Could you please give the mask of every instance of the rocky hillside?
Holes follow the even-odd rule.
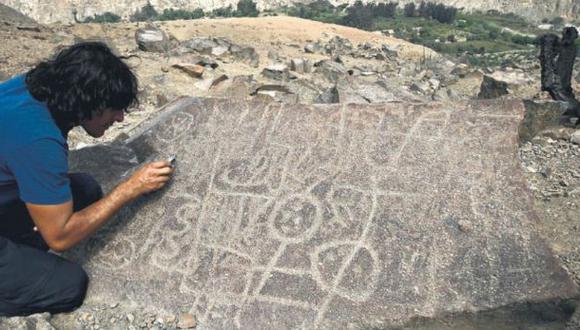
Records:
[[[66,0],[62,1],[52,0],[0,0],[0,4],[5,4],[29,16],[42,23],[49,23],[58,22],[67,23],[74,22],[74,12],[78,13],[76,18],[81,19],[109,11],[122,16],[127,17],[146,4],[148,0],[129,1],[91,0]],[[535,21],[558,16],[574,19],[580,18],[580,2],[576,0],[557,0],[551,1],[535,0],[432,0],[468,10],[498,10],[502,12],[513,12]],[[149,2],[157,9],[175,8],[191,10],[200,8],[206,11],[237,4],[237,0],[215,0],[211,1],[195,0],[190,1],[174,0],[150,0]],[[259,9],[270,9],[292,4],[298,2],[311,2],[311,0],[256,0]],[[335,5],[355,2],[352,0],[330,0]],[[400,0],[398,5],[403,7],[406,3],[413,2],[419,3],[420,0]]]

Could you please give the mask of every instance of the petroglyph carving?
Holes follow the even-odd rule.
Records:
[[[524,109],[519,103],[502,104],[492,100],[450,109],[437,109],[437,105],[325,106],[317,107],[241,104],[225,101],[208,100],[192,102],[150,130],[142,139],[162,155],[169,147],[180,151],[177,177],[167,189],[124,213],[124,225],[114,225],[105,237],[97,236],[86,249],[92,255],[88,269],[102,278],[92,282],[102,284],[102,292],[117,297],[120,290],[132,301],[153,301],[166,308],[183,309],[184,303],[207,328],[338,328],[378,320],[377,327],[393,318],[404,320],[439,309],[452,313],[462,310],[466,302],[478,308],[493,308],[527,300],[529,290],[522,274],[541,282],[547,295],[568,290],[570,281],[553,281],[563,270],[554,268],[546,249],[529,237],[523,179],[514,165],[511,134]],[[471,266],[488,259],[487,267],[479,273]],[[485,292],[513,292],[486,300]],[[482,155],[497,154],[493,162]],[[521,239],[509,241],[508,233]],[[466,224],[474,230],[464,232]]]

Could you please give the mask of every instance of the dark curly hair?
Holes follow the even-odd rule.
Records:
[[[58,125],[77,126],[82,120],[91,119],[93,115],[107,109],[127,111],[130,106],[137,103],[138,82],[136,77],[127,64],[123,62],[122,58],[114,55],[108,46],[100,42],[81,42],[59,51],[52,59],[40,63],[26,74],[25,80],[29,91],[34,98],[42,102],[46,102],[48,108]]]

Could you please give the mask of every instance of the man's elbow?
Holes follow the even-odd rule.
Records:
[[[60,252],[64,252],[68,250],[74,246],[74,244],[69,241],[70,240],[53,238],[54,239],[47,239],[46,242],[51,251],[62,253]]]

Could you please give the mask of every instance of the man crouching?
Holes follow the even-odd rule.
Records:
[[[74,126],[81,126],[90,136],[101,137],[110,126],[124,120],[124,112],[137,101],[137,80],[131,69],[104,44],[97,42],[86,42],[74,45],[61,51],[52,59],[41,63],[28,72],[0,84],[0,316],[17,316],[43,312],[57,313],[71,310],[81,305],[86,295],[88,276],[80,266],[47,251],[65,251],[89,236],[111,218],[120,208],[142,195],[159,189],[167,183],[174,171],[169,163],[164,161],[148,163],[104,197],[100,186],[91,176],[81,173],[68,173],[68,157],[67,134]]]

